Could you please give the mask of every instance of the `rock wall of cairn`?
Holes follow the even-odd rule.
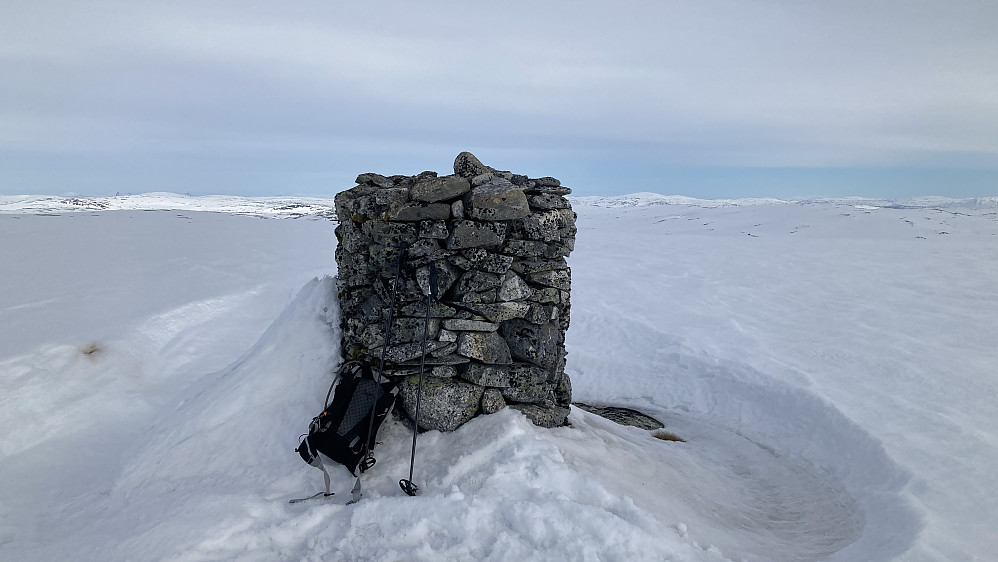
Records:
[[[385,327],[400,248],[406,248],[406,270],[399,283],[390,344],[385,352],[386,375],[401,378],[403,409],[413,418],[431,267],[438,282],[438,301],[431,301],[426,363],[419,423],[424,429],[453,430],[476,415],[493,413],[507,406],[517,408],[538,425],[550,427],[564,424],[571,401],[571,383],[565,372],[565,335],[569,326],[571,271],[565,260],[574,247],[576,216],[565,196],[572,192],[553,177],[533,178],[484,166],[474,155],[464,152],[455,159],[453,175],[424,172],[414,176],[360,174],[357,186],[336,195],[338,284],[344,359],[358,358],[378,364],[385,341]]]

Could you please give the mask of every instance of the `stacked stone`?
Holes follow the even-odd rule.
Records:
[[[428,304],[430,316],[419,423],[424,429],[453,430],[476,415],[493,413],[508,405],[524,412],[534,423],[547,427],[564,425],[571,401],[571,383],[565,372],[565,335],[569,325],[571,273],[565,259],[574,248],[576,216],[565,196],[572,192],[553,177],[531,178],[486,166],[466,151],[455,158],[453,175],[441,176],[429,171],[413,176],[360,174],[357,186],[336,195],[338,284],[344,358],[379,362],[385,341],[384,327],[393,291],[400,248],[406,247],[406,269],[399,283],[390,345],[384,352],[387,375],[401,378],[402,407],[414,418],[424,322]],[[437,280],[438,301],[427,300],[431,267]]]

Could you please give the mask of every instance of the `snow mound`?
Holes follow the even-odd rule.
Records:
[[[301,462],[292,450],[311,416],[315,414],[336,364],[337,316],[334,281],[329,277],[309,283],[246,355],[222,371],[204,376],[153,417],[129,446],[111,483],[77,499],[61,516],[64,527],[78,532],[40,550],[48,558],[72,556],[78,559],[253,560],[294,559],[522,560],[539,556],[568,559],[659,560],[680,555],[687,560],[723,560],[715,550],[694,545],[622,496],[617,495],[566,462],[557,439],[578,430],[563,429],[550,434],[511,410],[475,420],[452,434],[428,433],[421,436],[416,478],[425,494],[414,499],[402,495],[395,482],[407,473],[409,434],[399,422],[386,423],[378,465],[363,479],[367,497],[357,506],[345,506],[353,480],[345,469],[333,469],[333,487],[342,493],[324,502],[289,506],[287,499],[313,490],[321,483],[320,473]],[[584,418],[577,420],[584,435],[593,435]]]
[[[409,433],[400,422],[388,422],[382,430],[377,466],[364,476],[365,500],[354,506],[345,505],[354,480],[345,469],[333,466],[334,498],[291,506],[286,499],[307,494],[320,487],[321,474],[303,463],[291,449],[319,406],[335,366],[338,316],[334,281],[328,277],[310,282],[250,350],[227,368],[201,377],[154,415],[130,441],[110,482],[77,499],[60,517],[64,526],[79,533],[40,550],[46,556],[90,559],[239,560],[306,559],[509,560],[540,559],[661,560],[728,560],[724,551],[739,552],[737,560],[773,560],[772,544],[786,544],[786,560],[825,557],[854,542],[865,524],[855,502],[827,471],[779,453],[720,427],[679,421],[660,408],[651,410],[685,433],[694,445],[662,442],[643,430],[621,426],[576,409],[571,416],[572,427],[544,430],[511,409],[476,419],[452,433],[427,432],[420,437],[415,477],[424,494],[413,499],[401,494],[396,482],[408,472]],[[724,370],[703,367],[719,384],[673,397],[681,406],[705,401],[710,393],[739,392],[744,422],[776,430],[759,411],[750,415],[753,387],[723,378]],[[796,422],[805,417],[794,409],[815,413],[816,404],[789,393],[781,403]],[[820,427],[839,424],[819,416],[803,432],[821,435]],[[757,389],[759,407],[774,403],[771,395]],[[614,376],[614,368],[593,359],[593,367]],[[895,523],[898,513],[871,512]],[[868,454],[856,449],[854,459]]]

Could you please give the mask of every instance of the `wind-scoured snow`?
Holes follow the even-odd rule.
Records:
[[[321,403],[336,366],[335,223],[323,220],[270,221],[242,215],[274,216],[275,202],[250,200],[244,205],[157,194],[164,211],[57,212],[51,201],[33,211],[0,213],[0,466],[0,560],[581,560],[772,561],[989,560],[998,549],[994,529],[998,491],[992,469],[998,462],[995,323],[998,311],[998,213],[986,202],[858,200],[652,203],[644,196],[616,201],[573,199],[579,216],[567,365],[578,401],[637,408],[660,419],[687,442],[677,444],[573,408],[570,427],[541,430],[511,410],[476,419],[451,434],[428,432],[419,436],[415,477],[424,494],[409,499],[396,483],[407,475],[411,435],[399,421],[385,423],[377,464],[364,478],[365,500],[347,507],[353,479],[345,469],[333,467],[333,498],[291,505],[286,501],[321,489],[321,475],[292,451]],[[230,213],[178,211],[163,201],[201,200],[198,208]]]

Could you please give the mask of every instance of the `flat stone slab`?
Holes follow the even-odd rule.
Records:
[[[512,319],[525,318],[529,312],[530,308],[530,304],[523,302],[503,302],[494,304],[478,304],[462,303],[461,306],[487,319],[492,322],[501,323]]]
[[[621,425],[626,425],[648,430],[653,430],[665,427],[659,420],[635,410],[628,408],[607,406],[603,407],[595,406],[575,401],[574,405],[586,411],[605,418]]]
[[[558,406],[545,406],[534,404],[512,404],[508,406],[525,414],[527,418],[536,425],[543,427],[550,428],[562,426],[567,424],[567,418],[570,412],[570,408]]]
[[[445,220],[450,218],[451,210],[450,205],[443,203],[425,203],[416,201],[412,201],[403,204],[389,216],[392,220],[404,222],[417,222],[427,220]]]
[[[499,222],[478,222],[467,220],[457,221],[450,236],[447,240],[447,249],[459,249],[500,246],[505,239],[507,230],[506,224]]]
[[[485,184],[471,189],[468,195],[464,200],[466,212],[471,219],[490,221],[503,221],[524,218],[531,214],[527,198],[521,189],[505,179],[494,179]]]
[[[495,332],[464,332],[459,335],[457,353],[459,355],[490,364],[499,365],[508,365],[512,363],[509,346],[505,340]]]
[[[475,363],[470,363],[460,375],[461,378],[468,381],[481,386],[488,387],[504,388],[510,386],[510,373],[508,368],[492,365],[487,365]]]
[[[465,178],[457,176],[444,176],[442,177],[425,177],[416,182],[409,191],[412,199],[426,203],[435,203],[460,197],[471,189],[471,183]]]
[[[443,322],[444,329],[451,331],[467,331],[490,332],[494,332],[498,330],[498,324],[484,321],[463,319],[448,319]]]

